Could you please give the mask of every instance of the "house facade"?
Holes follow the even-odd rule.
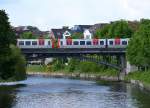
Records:
[[[71,32],[72,33],[70,29],[65,27],[66,28],[56,29],[51,29],[50,36],[52,38],[59,39],[63,39],[69,36],[71,36]]]
[[[84,39],[92,39],[92,33],[90,33],[90,32],[87,28],[86,31],[85,29],[83,33],[84,35]]]

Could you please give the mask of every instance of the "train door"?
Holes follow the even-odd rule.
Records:
[[[39,38],[38,42],[40,46],[44,46],[45,44],[45,42],[43,38]]]
[[[72,45],[72,40],[69,36],[66,41],[67,46],[68,45]]]
[[[60,39],[58,39],[57,46],[57,48],[60,48]]]
[[[98,45],[99,41],[98,43],[98,39],[93,39],[93,45]]]
[[[52,39],[52,48],[55,48],[55,39]]]
[[[115,38],[115,45],[120,45],[120,38]]]

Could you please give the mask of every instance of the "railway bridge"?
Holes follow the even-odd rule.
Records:
[[[53,57],[62,57],[60,58],[67,57],[72,57],[76,58],[80,60],[85,60],[95,62],[99,64],[105,65],[108,66],[115,68],[119,70],[123,73],[127,73],[131,71],[132,71],[132,67],[128,62],[127,64],[126,55],[126,48],[21,48],[22,53],[24,54],[27,60],[42,59]],[[110,59],[111,59],[115,59],[117,61],[112,63],[111,64]],[[95,53],[97,56],[98,57],[94,57]]]

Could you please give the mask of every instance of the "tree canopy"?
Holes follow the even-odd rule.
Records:
[[[14,46],[15,44],[15,39],[16,41],[15,37],[16,37],[14,32],[13,31],[11,26],[10,25],[9,21],[8,21],[9,19],[7,15],[4,10],[0,10],[0,81],[1,79],[3,80],[7,80],[12,78],[14,80],[20,80],[25,78],[25,62],[24,58],[21,54],[20,50],[18,49]]]
[[[127,55],[128,59],[132,65],[133,64],[139,66],[150,67],[150,20],[148,19],[142,19],[140,22],[140,26],[139,28],[134,34],[129,43],[127,51]]]
[[[33,32],[28,31],[30,32],[25,32],[22,34],[21,34],[20,38],[23,39],[34,39],[39,38],[31,33]]]
[[[118,20],[120,21],[116,21],[104,26],[104,27],[97,30],[95,35],[100,38],[113,38],[117,37],[124,38],[130,38],[132,36],[133,32],[133,31],[130,27],[127,21],[123,20]]]

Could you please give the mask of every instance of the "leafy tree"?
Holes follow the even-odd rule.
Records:
[[[140,26],[138,30],[136,31],[134,35],[131,39],[128,46],[127,53],[128,60],[129,60],[131,64],[133,64],[137,66],[150,67],[150,20],[148,19],[142,19],[140,22]]]
[[[105,26],[101,28],[96,30],[96,32],[94,36],[96,37],[94,38],[107,38],[110,26],[110,24],[106,25]]]
[[[80,62],[80,61],[74,58],[71,58],[68,64],[68,71],[71,72],[75,71],[78,66]]]
[[[73,33],[71,37],[73,38],[71,39],[82,39],[83,38],[83,34],[81,33],[75,33],[77,32]]]
[[[37,37],[36,36],[31,33],[33,32],[23,32],[25,33],[21,34],[20,38],[23,39],[36,39]]]
[[[130,38],[132,36],[133,32],[133,31],[129,25],[127,21],[123,20],[119,20],[119,21],[112,22],[111,24],[106,25],[102,28],[97,30],[95,35],[100,38],[113,38],[117,37],[124,38]]]
[[[22,54],[18,52],[17,49],[15,49],[11,47],[10,47],[13,43],[14,45],[16,41],[15,36],[15,34],[12,29],[8,20],[9,19],[7,15],[4,10],[0,10],[0,79],[7,80],[11,78],[15,78],[13,79],[15,80],[19,80],[19,78],[17,79],[17,77],[15,77],[17,74],[17,72],[20,72],[20,69],[18,68],[25,69],[25,67],[20,66],[23,64],[24,66],[24,61],[25,61],[21,55]],[[20,75],[18,77],[22,78]],[[14,52],[17,51],[16,53]],[[23,79],[24,78],[26,77],[23,77]],[[23,70],[22,72],[24,72]]]

